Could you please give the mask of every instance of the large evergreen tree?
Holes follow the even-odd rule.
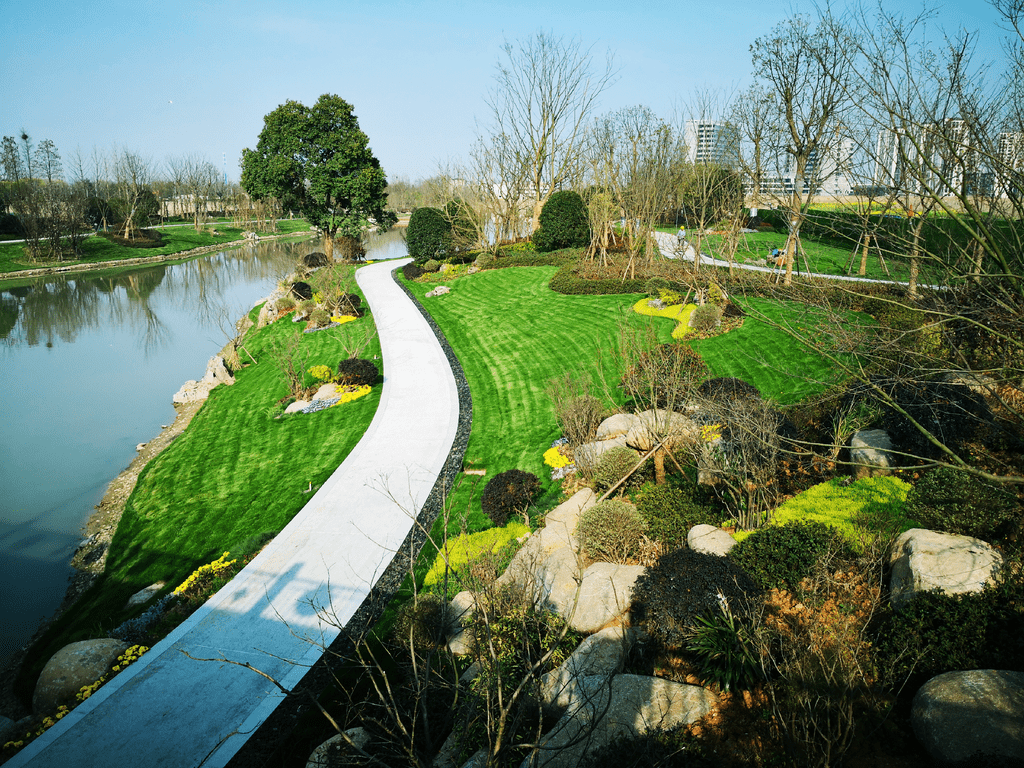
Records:
[[[255,150],[243,149],[241,185],[253,199],[291,196],[306,219],[324,232],[324,252],[333,257],[333,243],[336,236],[357,237],[371,223],[377,224],[383,231],[397,221],[394,213],[386,209],[386,175],[368,145],[368,137],[360,129],[351,105],[336,95],[324,93],[310,109],[296,101],[288,101],[267,115]]]

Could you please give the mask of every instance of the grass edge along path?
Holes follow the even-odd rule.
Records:
[[[88,591],[46,631],[27,655],[15,687],[21,699],[30,699],[34,683],[47,659],[67,643],[102,636],[143,609],[124,610],[128,597],[152,583],[166,581],[162,596],[184,581],[195,568],[226,551],[239,552],[266,531],[276,533],[300,511],[314,490],[325,481],[356,445],[373,418],[380,400],[381,386],[376,384],[368,396],[315,413],[276,418],[288,389],[273,359],[274,348],[296,333],[309,353],[302,370],[318,363],[335,365],[345,354],[334,335],[358,332],[360,324],[374,322],[370,314],[357,322],[310,334],[301,334],[302,325],[282,319],[262,329],[251,328],[244,344],[261,362],[237,371],[235,385],[216,387],[184,433],[142,470],[111,543],[105,571]],[[362,357],[380,356],[379,342],[375,339]],[[261,304],[248,314],[255,321]]]

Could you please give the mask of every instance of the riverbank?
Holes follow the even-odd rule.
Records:
[[[147,257],[137,257],[96,262],[81,262],[66,265],[62,264],[14,271],[0,274],[0,282],[18,278],[43,276],[126,267],[139,266],[176,261],[184,261],[196,256],[217,251],[239,247],[256,242],[249,239],[212,244],[174,253]],[[274,235],[260,236],[259,242],[287,239],[300,239],[314,236],[313,231],[304,233],[285,233]]]

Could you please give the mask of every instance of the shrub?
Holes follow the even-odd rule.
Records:
[[[334,245],[334,251],[337,257],[346,261],[356,261],[365,258],[366,251],[360,239],[348,236],[341,236],[336,239]]]
[[[358,386],[375,385],[379,377],[379,371],[375,362],[367,359],[349,358],[340,361],[338,365],[338,373],[337,380],[339,384]]]
[[[275,303],[275,305],[278,311],[290,311],[294,309],[296,305],[295,299],[290,296],[285,296],[278,299]]]
[[[639,352],[627,367],[620,385],[627,395],[639,406],[646,408],[665,408],[681,405],[690,396],[692,383],[705,376],[708,370],[707,365],[697,352],[686,344],[672,343],[659,345]]]
[[[693,526],[703,524],[717,524],[719,515],[712,506],[699,503],[693,499],[693,495],[682,488],[668,483],[661,485],[647,482],[634,497],[634,501],[641,515],[648,525],[648,534],[650,538],[661,543],[666,551],[685,546],[687,534]]]
[[[749,689],[761,676],[761,665],[754,631],[748,623],[740,620],[725,606],[716,615],[697,617],[697,625],[686,646],[686,656],[695,663],[703,685],[714,683],[727,692],[734,686],[743,690]]]
[[[540,480],[531,473],[515,469],[498,474],[486,484],[481,500],[482,510],[496,526],[503,527],[516,515],[523,515],[540,489]]]
[[[746,314],[742,308],[739,305],[732,301],[727,301],[723,307],[723,317],[728,318],[737,318],[744,317]]]
[[[423,275],[425,272],[423,268],[414,262],[403,265],[402,269],[403,275],[406,280],[414,280]]]
[[[906,505],[907,514],[926,528],[986,539],[999,536],[1007,525],[1019,512],[1018,500],[1011,492],[974,476],[949,467],[939,467],[925,474],[908,493]]]
[[[950,595],[937,591],[920,593],[898,611],[889,610],[876,627],[874,638],[878,667],[886,684],[898,690],[906,682],[910,693],[933,676],[949,671],[984,668],[1024,671],[1024,613],[1020,610],[1024,601],[1024,583],[1020,578],[1018,561],[1004,567],[1004,577],[981,592]]]
[[[708,303],[695,308],[691,316],[691,325],[696,332],[700,333],[711,333],[718,327],[723,313],[721,306],[717,304]]]
[[[634,562],[638,558],[647,526],[636,507],[626,501],[612,500],[605,500],[584,511],[580,517],[576,532],[584,555],[592,561],[602,561],[623,564]]]
[[[291,294],[296,300],[303,301],[312,299],[313,293],[312,286],[308,283],[299,281],[292,284],[291,289]]]
[[[430,569],[423,579],[424,588],[442,587],[446,573],[449,579],[448,593],[453,595],[467,588],[479,591],[487,586],[503,571],[517,548],[515,539],[530,532],[529,528],[521,522],[511,521],[504,527],[496,527],[470,534],[463,534],[447,540],[443,551],[439,551]],[[493,560],[493,573],[484,574],[480,571],[491,571],[488,560]]]
[[[917,423],[927,427],[938,440],[954,451],[959,452],[973,437],[981,423],[991,423],[991,413],[982,396],[965,386],[952,383],[893,379],[875,379],[871,384],[856,385],[848,390],[840,406],[845,410],[852,410],[862,400],[874,401],[883,414],[882,419],[895,447],[899,450],[925,458],[941,458],[943,454],[907,417],[876,394],[871,385],[879,387]]]
[[[655,276],[649,279],[645,284],[645,293],[652,298],[659,298],[662,291],[670,289],[670,284],[668,280],[664,278]]]
[[[451,224],[440,209],[428,207],[416,208],[412,213],[406,231],[406,242],[409,256],[413,258],[416,264],[422,264],[431,259],[444,258],[452,249]]]
[[[716,400],[720,399],[731,400],[746,398],[761,399],[761,394],[757,387],[737,378],[725,377],[715,377],[702,382],[697,389],[698,395],[709,399]]]
[[[396,639],[401,643],[407,644],[411,641],[413,647],[419,650],[433,650],[444,646],[456,624],[449,602],[441,597],[431,594],[420,594],[413,600],[405,604],[399,612],[395,626]]]
[[[633,593],[632,619],[663,645],[670,648],[683,648],[698,625],[697,616],[709,618],[721,612],[723,599],[734,614],[741,618],[746,616],[750,601],[759,595],[760,590],[752,578],[729,558],[697,552],[689,549],[677,549],[663,555],[637,579]]]
[[[806,521],[795,521],[784,525],[770,526],[755,531],[736,546],[728,556],[754,578],[765,589],[779,588],[794,591],[801,580],[810,574],[820,559],[832,549],[843,548],[839,535],[833,528],[820,522]]]
[[[588,212],[582,197],[575,191],[568,190],[553,193],[544,204],[539,219],[540,227],[533,235],[532,241],[538,252],[547,252],[563,248],[586,247],[590,241],[590,229]]]
[[[334,261],[323,252],[313,252],[301,257],[300,264],[304,267],[311,269],[329,265]]]
[[[311,311],[309,319],[311,327],[316,328],[321,328],[330,324],[330,314],[324,309],[317,307]]]
[[[602,490],[610,488],[620,481],[637,463],[639,455],[635,450],[625,447],[614,447],[604,453],[599,459],[593,473],[593,480],[595,488]],[[640,485],[639,469],[626,484],[630,485]]]
[[[364,315],[364,311],[362,307],[362,299],[358,294],[352,293],[342,293],[334,303],[334,314],[360,317]]]
[[[424,273],[434,273],[439,271],[441,264],[439,261],[432,259],[428,259],[422,266]]]

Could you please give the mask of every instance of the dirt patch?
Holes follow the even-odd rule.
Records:
[[[203,403],[196,402],[176,406],[176,419],[140,450],[129,466],[110,483],[102,500],[88,520],[84,528],[86,539],[74,554],[70,565],[76,570],[71,578],[64,598],[56,613],[39,627],[29,643],[15,654],[0,675],[0,715],[17,720],[29,714],[13,691],[13,686],[28,649],[48,627],[76,602],[104,569],[109,546],[124,509],[125,504],[136,484],[142,469],[184,431]]]

